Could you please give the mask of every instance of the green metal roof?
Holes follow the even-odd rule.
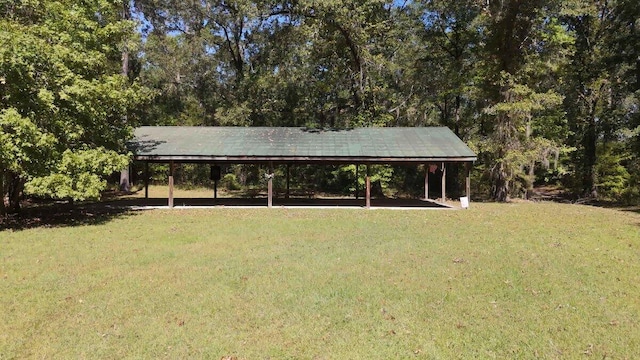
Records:
[[[261,162],[265,161],[300,162],[390,163],[399,162],[451,161],[476,161],[476,155],[447,127],[394,128],[358,128],[342,130],[325,130],[285,127],[199,127],[147,126],[135,129],[134,138],[128,145],[136,160],[167,161]]]

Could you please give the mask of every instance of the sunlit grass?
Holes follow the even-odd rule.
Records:
[[[475,204],[467,211],[434,211],[235,209],[144,211],[116,218],[104,224],[0,232],[0,358],[167,358],[236,356],[240,359],[427,358],[571,358],[592,357],[635,358],[640,350],[640,215],[636,213],[572,205],[548,204]]]

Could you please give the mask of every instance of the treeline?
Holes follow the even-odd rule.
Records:
[[[206,1],[135,0],[130,2],[100,2],[93,3],[70,1],[6,2],[0,8],[3,49],[7,42],[20,49],[23,63],[52,68],[45,82],[37,74],[24,79],[16,72],[15,49],[1,50],[0,87],[3,128],[28,120],[37,132],[59,138],[70,137],[51,124],[60,116],[97,116],[98,128],[110,135],[139,124],[160,125],[353,127],[366,126],[448,126],[480,155],[474,171],[477,183],[495,200],[529,196],[536,183],[560,184],[576,196],[636,201],[640,196],[640,6],[636,0],[598,1],[516,0],[406,1],[359,0],[355,1]],[[53,193],[49,183],[34,179],[50,176],[52,167],[40,166],[41,172],[35,174],[12,164],[3,147],[2,167],[5,180],[15,176],[24,180],[33,194]],[[122,148],[113,138],[82,138],[54,142],[52,163],[60,163],[64,149]],[[117,82],[112,95],[77,87],[75,92],[51,88],[51,82],[63,82],[72,74],[95,86]],[[43,53],[35,43],[30,49],[14,32],[26,32],[53,49]],[[89,127],[89,123],[70,120],[76,128]],[[56,68],[55,61],[64,63],[64,72]],[[72,103],[82,96],[83,108]],[[69,47],[62,56],[58,45]]]

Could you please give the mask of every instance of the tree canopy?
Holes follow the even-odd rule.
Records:
[[[27,1],[14,0],[0,4],[0,79],[3,193],[9,194],[23,179],[27,193],[79,199],[96,194],[101,175],[126,164],[122,146],[133,125],[196,125],[348,127],[447,125],[480,154],[474,172],[479,189],[498,201],[530,196],[534,184],[557,183],[578,196],[617,199],[639,199],[640,185],[640,7],[636,1],[554,1],[385,1],[381,0],[307,1],[194,1],[136,0],[127,2]],[[352,167],[337,168],[335,178],[351,177]],[[387,179],[394,177],[392,169],[381,169]]]
[[[0,137],[0,188],[3,198],[8,194],[11,211],[18,207],[20,194],[24,190],[30,194],[75,200],[96,198],[106,185],[103,176],[123,167],[129,162],[124,146],[130,134],[135,116],[133,110],[149,98],[150,93],[135,81],[120,75],[122,48],[137,37],[136,22],[121,19],[121,5],[110,1],[84,2],[66,1],[4,1],[0,6]],[[4,212],[5,201],[0,204]]]

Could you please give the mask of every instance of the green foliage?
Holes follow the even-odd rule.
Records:
[[[210,2],[169,4],[149,0],[137,2],[138,9],[154,28],[149,32],[142,74],[147,84],[163,91],[156,105],[150,108],[149,117],[159,124],[328,127],[445,125],[466,140],[481,144],[480,160],[486,169],[493,198],[500,200],[529,191],[534,183],[545,182],[547,165],[550,154],[572,152],[567,176],[581,179],[597,155],[591,153],[600,135],[614,134],[621,128],[632,126],[629,113],[638,112],[622,110],[630,92],[637,91],[628,80],[636,67],[637,50],[629,46],[638,35],[627,26],[637,18],[637,9],[626,2],[594,3],[542,1],[522,3],[517,1],[480,3],[476,1],[391,3],[378,0],[268,3],[245,0],[231,4]],[[334,173],[326,185],[342,188],[355,178],[352,171],[345,168]],[[597,130],[587,126],[597,120],[602,124]],[[323,170],[315,170],[319,178]]]
[[[121,74],[123,49],[135,50],[139,37],[135,32],[135,23],[121,18],[123,2],[89,1],[46,1],[10,2],[0,6],[0,113],[2,124],[2,172],[8,172],[19,183],[29,182],[25,192],[51,197],[77,199],[97,198],[104,185],[103,176],[126,165],[128,157],[121,155],[125,150],[125,143],[138,119],[141,106],[149,101],[155,93]],[[17,193],[9,199],[15,204],[20,200]],[[4,196],[4,187],[0,192]]]
[[[640,161],[635,157],[628,166],[630,177],[629,175],[628,184],[629,186],[624,190],[621,196],[623,201],[628,205],[640,205]]]
[[[623,196],[620,192],[605,190],[619,187],[620,181],[601,183],[600,147],[604,142],[622,141],[630,158],[619,163],[633,179],[637,174],[639,116],[640,82],[638,75],[640,7],[632,0],[601,2],[567,1],[503,1],[395,2],[376,0],[267,2],[247,0],[228,2],[170,2],[157,0],[80,2],[74,0],[12,1],[0,3],[0,112],[11,109],[52,140],[37,154],[27,146],[17,157],[39,158],[20,171],[40,176],[55,172],[64,151],[103,147],[121,151],[132,127],[142,123],[152,125],[298,126],[344,128],[366,126],[448,126],[465,141],[478,144],[482,186],[497,201],[531,192],[533,184],[562,179],[585,195],[596,196],[599,188],[608,196]],[[292,177],[298,182],[350,192],[355,176],[349,167],[327,169],[309,168]],[[241,184],[260,182],[257,167],[243,166],[233,169]],[[206,171],[185,168],[184,178],[195,183],[207,182]],[[556,169],[547,170],[549,158],[568,153]],[[127,52],[131,61],[128,76],[122,76],[122,61]],[[392,175],[380,170],[382,188]]]
[[[343,193],[348,194],[355,192],[356,174],[356,165],[346,165],[344,166],[339,166],[336,170],[332,171],[332,176],[334,177],[335,187],[339,188]],[[385,165],[371,165],[369,168],[370,182],[373,184],[378,183],[382,190],[387,189],[393,177],[393,167]],[[366,166],[360,165],[357,173],[358,176],[357,181],[360,191],[365,188],[366,170]]]
[[[241,189],[241,185],[238,181],[235,175],[235,174],[230,173],[226,173],[221,180],[221,184],[225,189],[230,190],[239,190]]]
[[[3,172],[12,172],[23,176],[27,176],[31,174],[36,174],[46,168],[53,152],[53,148],[55,144],[55,138],[50,134],[43,133],[30,119],[22,117],[14,108],[0,110],[0,170]]]
[[[622,164],[629,160],[630,156],[621,151],[619,146],[612,145],[610,146],[604,145],[599,147],[598,152],[598,159],[596,165],[597,178],[598,180],[597,184],[599,195],[606,199],[620,199],[628,188],[630,177],[629,171]]]
[[[72,151],[68,150],[64,151],[60,160],[49,175],[38,177],[34,177],[25,184],[25,192],[40,196],[48,196],[61,199],[70,199],[79,201],[99,198],[101,192],[106,188],[107,184],[103,177],[121,169],[127,166],[130,158],[126,155],[120,155],[114,151],[109,151],[103,148]]]

